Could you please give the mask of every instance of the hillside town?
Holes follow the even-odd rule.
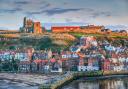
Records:
[[[112,30],[108,29],[107,29],[103,26],[96,26],[92,25],[84,26],[55,26],[51,27],[51,30],[52,34],[51,32],[48,39],[48,35],[47,31],[48,30],[43,27],[42,27],[40,22],[35,22],[32,20],[25,17],[23,21],[23,27],[21,27],[19,31],[0,31],[1,36],[0,41],[1,39],[1,45],[3,45],[10,48],[0,50],[0,71],[25,72],[23,73],[49,73],[56,72],[63,73],[67,71],[91,71],[95,70],[112,71],[117,71],[128,70],[128,46],[127,44],[128,40],[122,40],[122,44],[114,44],[107,39],[99,40],[97,37],[93,36],[84,36],[84,35],[77,39],[73,36],[67,34],[74,33],[72,34],[77,33],[77,34],[81,33],[88,34],[115,34],[120,35],[127,36],[127,31],[123,30],[119,32],[113,32]],[[73,44],[69,44],[67,48],[60,48],[60,50],[59,51],[55,50],[55,46],[51,47],[50,45],[55,45],[56,42],[58,47],[63,45],[67,46],[67,45],[66,41],[71,43]],[[54,44],[47,44],[50,43],[51,39],[52,39],[56,40],[52,43]],[[36,45],[29,46],[33,43],[34,40]],[[17,39],[20,39],[21,43],[19,43]],[[41,41],[41,40],[44,39],[48,41]],[[71,40],[67,41],[68,37]],[[21,47],[22,42],[24,47]],[[36,42],[38,40],[42,42]],[[61,41],[65,39],[65,42]],[[17,41],[17,44],[13,43]],[[45,33],[43,37],[42,35]],[[29,44],[27,43],[28,40]],[[20,36],[18,35],[21,34]],[[32,34],[30,35],[27,34]],[[27,44],[29,45],[28,47]],[[49,46],[48,48],[46,47]]]
[[[28,85],[28,89],[30,89],[32,86],[39,87],[39,89],[57,89],[67,82],[69,82],[78,78],[84,77],[95,77],[99,76],[104,78],[109,75],[118,75],[122,74],[127,76],[128,70],[128,34],[126,30],[114,31],[103,26],[88,25],[82,26],[52,26],[50,30],[49,30],[42,26],[40,22],[36,22],[32,20],[25,17],[23,21],[23,26],[18,30],[0,30],[0,79],[4,80],[6,79],[11,82],[19,82],[22,87],[22,82]],[[2,87],[6,87],[3,84]]]
[[[128,0],[0,0],[0,89],[128,89]]]
[[[63,50],[59,52],[52,51],[51,49],[43,50],[34,50],[32,47],[28,48],[21,50],[22,49],[12,50],[0,50],[0,71],[10,71],[14,72],[33,73],[58,73],[63,73],[67,71],[92,71],[96,70],[111,71],[127,71],[128,69],[128,47],[126,46],[118,45],[114,45],[110,43],[106,40],[97,40],[95,37],[91,36],[87,36],[89,37],[82,36],[79,40],[77,44],[72,45],[69,49],[70,50]]]

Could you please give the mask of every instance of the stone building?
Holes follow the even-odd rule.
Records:
[[[52,32],[59,33],[71,32],[75,32],[86,33],[101,33],[101,29],[102,30],[106,28],[103,26],[87,25],[89,26],[55,26],[51,28]]]
[[[111,33],[113,31],[110,29],[102,29],[101,32],[106,33]]]
[[[78,26],[55,26],[51,28],[52,32],[58,33],[65,32],[74,32],[79,31],[80,27]]]
[[[32,21],[34,20],[28,19],[25,17],[24,16],[23,27],[20,28],[20,32],[29,33],[36,33],[39,34],[37,33],[42,33],[42,28],[40,22],[36,22]]]
[[[42,28],[40,22],[34,22],[34,33],[42,33]]]
[[[81,26],[80,28],[80,32],[87,33],[101,33],[102,30],[106,28],[103,26],[97,26],[93,25],[89,25],[87,26]]]

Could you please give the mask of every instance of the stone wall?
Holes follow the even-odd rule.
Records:
[[[42,33],[42,28],[40,22],[34,22],[34,33]]]

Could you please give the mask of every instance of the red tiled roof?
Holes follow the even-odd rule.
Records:
[[[47,62],[48,62],[48,60],[44,60],[38,59],[39,60],[35,60],[33,61],[37,64],[44,62],[42,63]]]
[[[30,64],[30,61],[21,61],[20,64]]]
[[[53,63],[56,62],[56,58],[55,60],[54,58],[49,61]]]
[[[33,61],[37,64],[42,62],[42,60],[38,59],[40,60],[35,60]]]

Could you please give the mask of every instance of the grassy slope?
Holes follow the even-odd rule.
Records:
[[[108,37],[115,38],[119,38],[126,39],[124,38],[128,39],[128,36],[114,36],[107,34],[106,35],[102,34],[90,34],[78,33],[69,33],[72,35],[78,38],[80,38],[82,36],[89,36],[102,37]]]
[[[59,51],[63,49],[67,49],[73,44],[74,44],[75,41],[76,43],[76,39],[79,38],[84,35],[85,36],[94,36],[100,40],[102,40],[106,39],[110,41],[111,42],[112,42],[114,38],[114,42],[115,40],[114,44],[117,44],[118,41],[118,44],[126,44],[128,43],[124,43],[123,40],[124,39],[128,39],[128,36],[113,36],[98,34],[90,34],[74,33],[65,34],[67,33],[60,34],[50,33],[47,33],[43,34],[24,34],[8,35],[9,34],[4,35],[0,35],[1,39],[3,37],[18,37],[19,39],[11,41],[7,40],[9,41],[0,41],[0,49],[5,49],[9,48],[13,49],[15,47],[11,46],[7,46],[10,45],[14,45],[20,48],[28,47],[31,46],[35,48],[36,49],[47,49],[51,48],[53,50],[58,50],[56,51],[60,50]]]
[[[47,33],[43,34],[37,34],[39,35],[35,34],[19,34],[15,35],[15,37],[17,37],[20,39],[14,40],[0,41],[0,49],[6,49],[10,48],[9,45],[14,45],[20,48],[28,47],[31,46],[35,48],[36,49],[40,49],[42,50],[51,48],[53,50],[59,51],[63,49],[68,49],[74,42],[76,40],[74,36],[67,34],[56,34],[50,33]],[[4,37],[13,37],[11,36],[13,35],[9,35],[5,34],[7,35],[2,35],[0,36],[1,38]],[[13,36],[14,38],[14,34]],[[11,48],[13,48],[12,46]]]

